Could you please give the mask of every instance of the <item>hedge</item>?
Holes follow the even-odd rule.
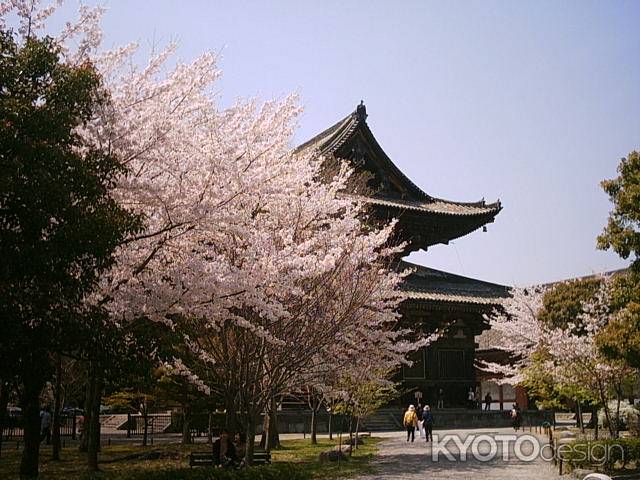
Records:
[[[568,463],[574,468],[585,468],[609,471],[624,469],[628,464],[633,463],[638,464],[640,460],[640,438],[621,438],[584,442],[586,441],[578,441],[565,445],[572,448],[564,448],[558,453],[562,460]]]
[[[307,480],[311,478],[311,474],[305,471],[303,467],[293,464],[283,463],[237,470],[217,469],[211,467],[190,469],[188,468],[157,470],[142,470],[125,472],[99,477],[102,479],[107,480]]]

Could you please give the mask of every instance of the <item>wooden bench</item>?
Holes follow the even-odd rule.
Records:
[[[253,454],[253,466],[271,464],[271,454],[265,450],[255,449]]]
[[[209,451],[210,452],[192,452],[189,456],[189,465],[191,468],[196,467],[214,466],[214,462],[213,453]],[[264,450],[256,449],[253,455],[253,466],[271,464],[271,457],[270,453]]]
[[[192,468],[196,466],[213,466],[214,462],[213,453],[211,452],[192,452],[189,456],[189,466]]]

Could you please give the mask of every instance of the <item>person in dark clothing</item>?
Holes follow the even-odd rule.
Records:
[[[236,465],[238,461],[235,445],[231,440],[230,435],[228,430],[224,429],[220,432],[220,436],[212,445],[214,461],[214,465],[218,467],[224,467],[222,468],[232,467]]]
[[[426,441],[433,441],[433,422],[434,418],[429,405],[425,405],[422,415],[423,421],[423,426],[425,433]]]
[[[517,402],[513,404],[513,405],[511,413],[512,425],[515,431],[518,431],[521,425],[522,420],[522,416],[520,408]]]
[[[487,393],[484,398],[485,406],[484,410],[486,411],[490,410],[490,408],[492,401],[492,397],[490,393]]]
[[[437,408],[440,409],[444,408],[444,392],[442,388],[440,388],[438,389],[437,398]]]
[[[47,445],[49,445],[51,440],[51,422],[52,418],[49,407],[45,407],[40,413],[41,425],[41,436],[40,441],[45,440]]]
[[[472,387],[470,387],[467,396],[468,396],[467,401],[467,408],[470,409],[474,409],[476,404],[476,399],[474,391]]]
[[[235,449],[235,453],[237,457],[237,464],[240,469],[244,466],[244,459],[246,451],[246,436],[243,432],[239,432],[235,434],[233,445],[234,444]]]

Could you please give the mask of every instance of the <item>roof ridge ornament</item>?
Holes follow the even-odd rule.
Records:
[[[360,104],[357,106],[356,111],[356,115],[357,119],[364,122],[368,116],[366,112],[366,107],[363,100],[361,100]]]

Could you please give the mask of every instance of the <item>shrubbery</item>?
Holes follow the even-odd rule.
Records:
[[[302,466],[283,463],[271,465],[249,468],[238,470],[230,470],[210,468],[201,468],[191,469],[185,468],[156,471],[142,470],[106,476],[101,478],[112,480],[307,480],[312,477]]]
[[[622,401],[620,404],[619,420],[618,431],[632,429],[637,426],[640,415],[640,411],[634,405],[630,405],[628,401]],[[616,421],[615,417],[617,406],[616,401],[614,400],[609,402],[608,406],[613,423]],[[601,425],[608,428],[608,424],[605,413],[603,408],[598,413],[598,419]]]
[[[579,441],[563,446],[559,454],[563,461],[568,463],[574,468],[582,468],[603,470],[607,471],[623,469],[630,464],[637,464],[640,459],[640,439],[636,438],[621,438],[619,439],[614,439],[584,442],[586,441]]]

